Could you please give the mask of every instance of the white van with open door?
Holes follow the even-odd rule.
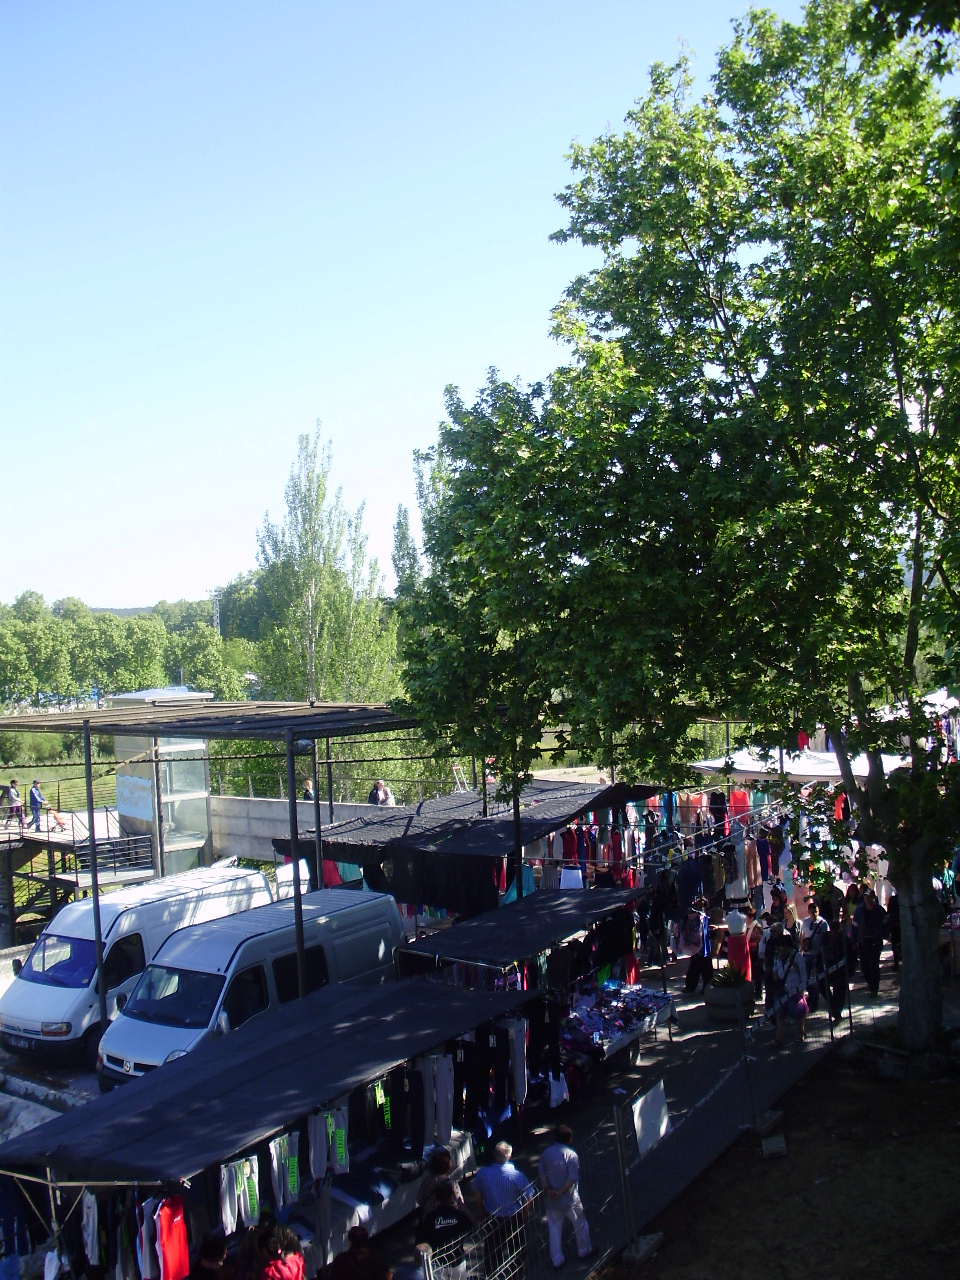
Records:
[[[165,942],[100,1042],[97,1070],[102,1089],[137,1077],[192,1050],[207,1039],[226,1033],[299,997],[294,901],[289,899],[239,915],[180,930]],[[330,888],[307,894],[302,898],[306,992],[347,980],[373,984],[396,979],[394,952],[406,935],[396,902],[389,894]]]
[[[92,897],[66,904],[47,925],[21,967],[15,960],[15,978],[0,999],[0,1041],[5,1049],[19,1054],[58,1057],[80,1056],[92,1068],[95,1064],[100,1032]],[[183,927],[246,911],[273,901],[264,873],[241,869],[232,864],[194,870],[100,896],[100,909],[104,975],[107,991],[108,1017],[115,1015],[118,998],[130,993],[144,969],[170,935]]]

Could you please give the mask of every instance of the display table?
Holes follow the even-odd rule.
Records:
[[[603,984],[596,992],[577,995],[561,1030],[561,1051],[604,1061],[675,1016],[676,1010],[671,994],[637,985],[631,986],[612,981]]]

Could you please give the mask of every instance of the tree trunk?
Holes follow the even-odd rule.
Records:
[[[928,858],[921,853],[910,860],[908,871],[899,877],[900,882],[897,886],[901,925],[902,963],[899,1014],[899,1036],[904,1049],[917,1051],[927,1050],[935,1045],[941,1025],[942,1009],[942,981],[938,950],[939,908],[932,885]]]

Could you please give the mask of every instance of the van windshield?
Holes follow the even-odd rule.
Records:
[[[19,976],[24,980],[45,985],[72,988],[82,988],[89,984],[94,974],[96,965],[95,944],[93,940],[44,933],[38,940],[25,962]]]
[[[146,969],[124,1009],[123,1014],[143,1021],[187,1028],[203,1028],[209,1024],[224,984],[222,975],[150,965]]]

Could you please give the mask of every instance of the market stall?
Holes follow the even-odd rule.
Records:
[[[492,1107],[492,1082],[509,1070],[509,1056],[497,1074],[490,1069],[497,1033],[515,1024],[524,994],[450,989],[416,979],[372,988],[333,985],[260,1018],[132,1083],[0,1146],[0,1172],[15,1178],[35,1221],[55,1219],[54,1232],[65,1255],[77,1254],[76,1274],[84,1268],[82,1218],[114,1223],[107,1237],[107,1261],[120,1277],[131,1277],[118,1241],[134,1239],[160,1213],[181,1223],[183,1249],[190,1252],[206,1233],[222,1230],[230,1238],[258,1220],[261,1206],[269,1206],[302,1237],[310,1276],[344,1245],[348,1228],[361,1221],[374,1233],[413,1210],[425,1159],[436,1144],[448,1147],[461,1174],[475,1165],[470,1127],[453,1106],[455,1055],[470,1059],[471,1073],[459,1075],[461,1085],[470,1084],[477,1107]]]
[[[645,898],[645,890],[597,889],[566,894],[541,893],[399,947],[396,960],[401,973],[432,973],[448,984],[492,988],[514,986],[540,996],[524,1010],[529,1023],[528,1066],[532,1084],[543,1083],[554,1105],[582,1078],[583,1071],[634,1045],[644,1036],[676,1016],[674,1001],[664,990],[639,984],[635,957],[634,906]]]
[[[323,861],[358,865],[369,888],[393,894],[399,903],[425,904],[454,913],[463,919],[480,915],[498,905],[503,867],[509,866],[516,846],[512,806],[485,799],[477,791],[464,791],[406,806],[370,806],[370,812],[321,829]],[[539,850],[542,841],[588,813],[618,813],[647,799],[656,789],[646,785],[619,783],[604,787],[537,780],[523,789],[520,805],[520,841],[526,851]],[[272,843],[280,856],[290,856],[290,840],[279,836]]]

